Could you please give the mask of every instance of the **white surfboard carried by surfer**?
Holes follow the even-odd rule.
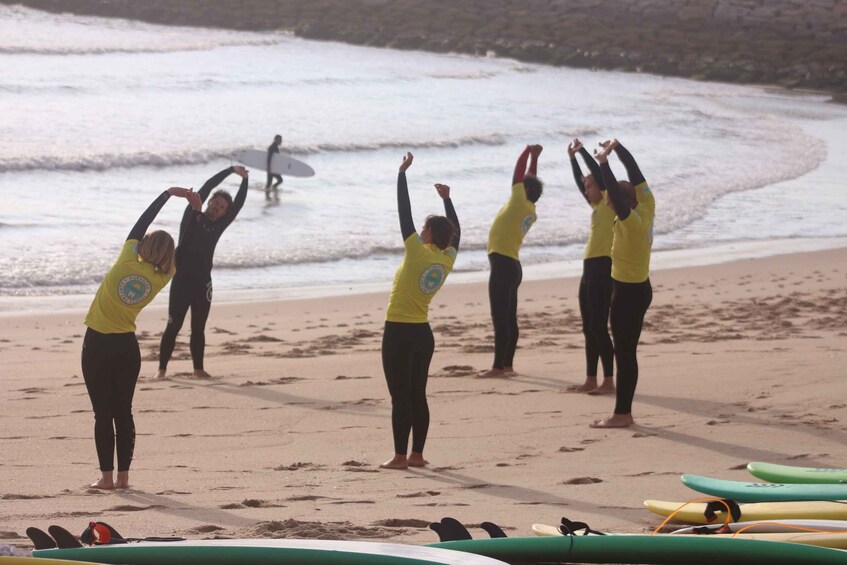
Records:
[[[315,172],[308,164],[281,153],[274,153],[272,156],[270,170],[268,171],[267,162],[267,150],[247,149],[236,152],[233,156],[233,159],[240,162],[246,166],[253,168],[284,176],[305,178],[314,176]]]

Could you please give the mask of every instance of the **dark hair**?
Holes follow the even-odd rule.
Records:
[[[535,176],[527,175],[524,179],[524,184],[528,200],[534,203],[540,198],[543,192],[543,182]]]
[[[231,205],[233,201],[232,197],[227,191],[223,190],[218,190],[213,193],[209,201],[219,197],[223,198],[227,203],[229,205]]]
[[[446,216],[430,215],[425,219],[424,229],[428,227],[431,229],[432,241],[439,249],[445,249],[450,245],[456,230],[454,224]]]
[[[634,208],[637,206],[638,202],[636,194],[634,187],[631,182],[622,180],[618,181],[618,185],[628,204],[630,208]]]
[[[277,141],[282,141],[282,136],[278,134],[276,135],[275,135],[274,139],[275,143]]]

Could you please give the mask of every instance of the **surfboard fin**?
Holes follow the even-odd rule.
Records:
[[[508,535],[497,525],[491,522],[484,522],[479,525],[484,530],[489,534],[490,538],[504,538]]]
[[[64,549],[79,548],[83,547],[82,543],[72,534],[62,527],[55,525],[51,525],[48,529],[50,534],[56,542],[59,549]]]
[[[473,538],[465,526],[455,519],[449,517],[445,517],[439,522],[430,523],[429,528],[438,534],[439,540],[443,542],[448,541],[469,540]]]
[[[28,527],[26,530],[26,534],[33,543],[35,550],[52,549],[57,547],[55,540],[47,533],[35,527]]]

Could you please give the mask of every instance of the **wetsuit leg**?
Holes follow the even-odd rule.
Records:
[[[610,316],[614,348],[614,355],[617,366],[617,385],[615,414],[630,414],[639,374],[636,352],[645,314],[652,300],[652,289],[649,279],[642,283],[625,283],[613,281]]]
[[[522,268],[520,262],[513,260],[513,277],[509,297],[508,311],[509,321],[509,338],[504,363],[504,367],[513,367],[514,361],[513,361],[519,338],[519,330],[517,314],[518,300],[518,289],[522,281]]]
[[[82,353],[82,371],[95,416],[95,444],[101,471],[113,471],[115,446],[117,445],[118,471],[128,471],[134,449],[135,431],[131,408],[134,391],[140,369],[141,360],[137,339],[133,333],[103,334],[89,328],[85,334]]]
[[[392,426],[395,454],[406,454],[408,450],[408,442],[410,434],[415,427],[415,447],[423,447],[429,422],[429,414],[425,396],[426,378],[434,344],[431,331],[428,324],[385,322],[382,345],[382,359],[385,376],[392,402]]]
[[[491,315],[494,328],[495,340],[495,353],[492,367],[498,369],[510,366],[517,341],[517,323],[516,319],[517,297],[517,287],[520,281],[520,263],[512,258],[495,253],[488,255],[491,268],[489,282],[489,294]]]
[[[212,299],[212,281],[210,280],[196,285],[191,300],[191,325],[190,348],[194,369],[203,371],[204,365],[205,335],[205,327],[209,315]]]
[[[190,305],[190,281],[182,277],[175,276],[171,285],[169,300],[169,304],[168,323],[162,335],[160,343],[160,351],[159,368],[162,370],[166,369],[174,349],[177,336],[183,324]]]
[[[273,184],[272,188],[276,191],[277,190],[279,185],[283,184],[283,178],[281,175],[275,174],[274,173],[273,178],[277,181]]]
[[[416,349],[412,364],[412,381],[411,392],[412,414],[412,451],[422,454],[426,441],[430,420],[430,416],[426,394],[426,388],[430,363],[434,352],[434,338],[429,324],[424,324],[415,337]]]
[[[597,257],[586,261],[587,282],[586,287],[586,301],[588,312],[588,331],[591,336],[596,354],[602,362],[604,377],[613,377],[614,350],[612,341],[609,334],[609,316],[612,291],[611,266],[611,257]],[[597,365],[597,359],[595,356],[594,362],[595,376]]]
[[[596,343],[594,335],[590,330],[590,312],[588,302],[588,281],[587,264],[584,262],[583,274],[580,281],[578,295],[579,307],[582,323],[582,330],[584,335],[585,345],[586,371],[586,376],[593,377],[597,377],[597,369],[599,358],[599,350]]]

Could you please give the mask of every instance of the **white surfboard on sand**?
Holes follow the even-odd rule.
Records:
[[[274,152],[271,162],[270,172],[284,176],[297,177],[310,177],[314,176],[315,172],[310,166],[303,162],[283,154]],[[232,158],[248,167],[263,170],[267,170],[267,150],[248,149],[236,152]]]

